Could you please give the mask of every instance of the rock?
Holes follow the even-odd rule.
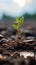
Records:
[[[23,41],[26,42],[31,42],[35,41],[35,37],[29,36]]]
[[[0,34],[0,41],[4,36]]]

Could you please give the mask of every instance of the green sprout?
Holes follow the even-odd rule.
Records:
[[[23,24],[24,18],[25,17],[21,17],[20,20],[17,16],[16,19],[16,20],[15,24],[12,25],[14,29],[18,30],[21,26]]]

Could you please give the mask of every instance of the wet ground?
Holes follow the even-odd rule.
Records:
[[[21,65],[20,63],[22,62],[20,61],[22,58],[26,58],[25,62],[27,60],[27,57],[29,57],[28,59],[34,58],[35,61],[36,61],[36,56],[35,56],[35,58],[34,58],[34,53],[35,53],[35,55],[36,55],[36,22],[34,22],[32,23],[32,22],[29,23],[29,22],[28,23],[25,22],[24,24],[23,27],[21,27],[21,29],[24,34],[23,34],[23,36],[19,36],[17,37],[17,35],[14,35],[12,34],[14,32],[15,33],[16,31],[15,32],[12,30],[11,23],[0,23],[0,63],[2,63],[1,60],[9,61],[9,62],[7,62],[8,64],[6,64],[6,65],[9,65],[9,62],[10,62],[10,64],[13,62],[14,64],[11,65]],[[4,31],[1,30],[2,28],[6,28],[7,30]],[[27,65],[30,65],[30,64],[27,64]],[[24,61],[24,59],[22,61]],[[19,62],[19,64],[17,64]],[[36,63],[34,65],[36,65]],[[4,63],[3,65],[5,65]],[[19,61],[18,58],[19,58]],[[12,59],[15,59],[15,60]],[[18,53],[18,52],[20,52]],[[20,38],[19,38],[20,37]],[[21,50],[21,51],[20,50]],[[16,53],[17,52],[17,53]],[[23,56],[23,57],[22,57]],[[33,59],[32,59],[33,60]],[[11,61],[12,60],[12,61]],[[14,61],[14,62],[13,61]],[[17,62],[18,61],[18,62]],[[16,63],[17,62],[17,63]],[[2,64],[1,65],[2,65]],[[24,64],[23,64],[24,65]],[[32,65],[33,65],[33,64]]]

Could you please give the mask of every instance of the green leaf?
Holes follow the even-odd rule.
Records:
[[[19,22],[19,18],[17,16],[16,18],[16,22],[18,23]]]
[[[13,28],[17,30],[19,27],[19,25],[13,24],[13,26],[12,24]]]
[[[24,20],[24,17],[22,17],[21,19],[20,17],[19,23],[19,27],[23,24]]]
[[[24,19],[24,17],[20,18],[20,20],[17,16],[16,19],[16,23],[19,23],[17,25],[15,24],[12,25],[14,29],[17,29],[18,30],[23,23]]]
[[[14,25],[11,26],[15,29],[17,29],[17,25],[12,24]]]

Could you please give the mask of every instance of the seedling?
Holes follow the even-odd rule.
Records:
[[[20,20],[17,16],[16,18],[16,22],[12,25],[15,30],[16,28],[17,32],[23,23],[24,19],[24,17],[21,17]],[[21,32],[20,33],[21,35]]]

